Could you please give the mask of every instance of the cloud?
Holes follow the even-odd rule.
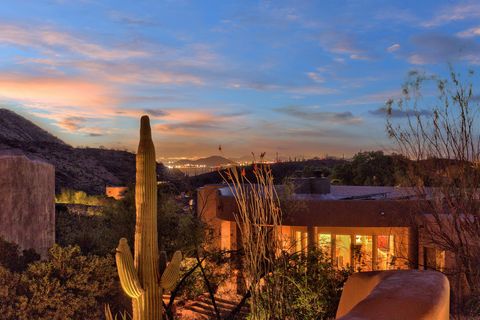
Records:
[[[36,28],[4,23],[0,25],[0,43],[8,44],[23,47],[34,48],[43,52],[46,52],[53,56],[63,55],[59,50],[64,50],[71,54],[82,56],[93,59],[106,60],[120,60],[139,57],[143,57],[147,55],[146,51],[117,47],[109,47],[92,42],[83,37],[65,32],[58,31],[48,27],[34,27]]]
[[[144,109],[143,111],[149,115],[156,117],[163,117],[168,115],[168,112],[165,111],[160,109]]]
[[[109,14],[110,19],[113,21],[124,24],[134,26],[153,26],[158,24],[149,19],[135,16],[117,11],[111,11]]]
[[[78,130],[83,127],[84,122],[85,124],[86,118],[82,117],[69,117],[63,119],[58,122],[58,125],[62,128],[68,131],[74,131]]]
[[[457,33],[457,37],[458,36],[462,38],[469,38],[473,37],[480,36],[480,27],[474,27]]]
[[[399,96],[401,92],[400,89],[395,89],[393,90],[387,90],[379,92],[364,95],[348,99],[343,101],[339,103],[333,104],[336,106],[345,106],[364,105],[384,103],[389,99],[394,98]]]
[[[412,40],[416,47],[414,53],[410,54],[408,59],[411,64],[428,64],[449,62],[453,60],[462,60],[474,64],[480,64],[480,44],[473,39],[461,38],[453,36],[431,33],[413,37]]]
[[[400,47],[400,44],[396,43],[392,45],[387,48],[387,51],[390,52],[394,52],[400,49],[401,45]]]
[[[209,110],[205,109],[199,110],[191,108],[193,109],[170,109],[165,111],[165,115],[159,119],[164,123],[156,124],[154,127],[155,130],[162,132],[162,134],[177,136],[187,136],[192,137],[205,136],[209,137],[215,135],[227,136],[236,127],[242,126],[241,121],[242,118],[250,113],[248,111],[226,112],[219,112],[216,110]]]
[[[309,72],[308,71],[307,76],[315,82],[318,83],[324,83],[325,81],[325,79],[316,72]]]
[[[370,109],[369,114],[376,116],[382,116],[384,117],[388,115],[394,118],[406,118],[412,116],[430,116],[432,115],[432,111],[426,109],[414,110],[405,110],[393,109],[389,110],[388,111],[386,107],[381,107],[375,110],[371,110]]]
[[[88,119],[83,117],[74,116],[70,117],[66,117],[57,121],[57,126],[61,128],[65,131],[72,133],[78,133],[90,136],[91,137],[97,137],[105,135],[109,131],[98,127],[92,127],[86,125],[87,121],[93,119]]]
[[[321,121],[340,124],[354,124],[359,123],[363,120],[359,117],[355,117],[352,113],[348,111],[344,112],[333,112],[321,111],[316,107],[288,106],[285,107],[277,108],[276,111],[290,116],[304,120],[311,121]]]
[[[460,2],[456,3],[452,5],[444,6],[441,10],[436,13],[432,19],[423,22],[421,26],[428,27],[433,27],[446,24],[452,22],[470,19],[475,19],[480,18],[480,2],[476,1]]]
[[[355,54],[351,54],[350,57],[350,59],[355,60],[371,60],[371,57],[367,56],[368,55]]]
[[[66,66],[74,67],[87,76],[93,76],[98,79],[99,77],[106,81],[122,84],[163,84],[178,85],[189,84],[200,85],[204,84],[204,80],[200,77],[185,72],[177,71],[160,70],[152,67],[150,63],[126,63],[114,62],[92,61],[76,61],[74,62],[67,62]],[[157,66],[157,63],[152,64]]]
[[[320,86],[316,85],[312,86],[306,85],[308,86],[298,86],[286,87],[285,90],[286,91],[290,93],[304,95],[324,95],[337,93],[338,91],[337,89]]]
[[[305,95],[324,95],[337,93],[339,91],[337,89],[321,86],[316,84],[314,85],[291,85],[272,83],[260,81],[245,81],[237,80],[239,81],[234,81],[227,85],[228,88],[235,89],[250,89],[260,91],[281,91],[294,94]]]
[[[52,107],[57,106],[70,106],[99,107],[109,105],[114,105],[119,102],[115,96],[115,90],[110,87],[92,80],[86,80],[78,78],[66,77],[39,77],[27,75],[9,74],[0,74],[0,97],[11,100],[48,105]]]
[[[333,31],[327,31],[323,32],[319,37],[319,42],[323,49],[331,53],[343,55],[347,56],[353,60],[371,60],[372,56],[367,51],[367,50],[360,46],[356,38],[351,34],[343,33],[337,30]],[[338,60],[338,57],[334,58]]]

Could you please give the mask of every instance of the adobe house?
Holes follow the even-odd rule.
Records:
[[[49,248],[55,243],[55,171],[54,166],[43,161],[30,159],[24,155],[10,152],[1,152],[0,157],[0,236],[6,240],[18,244],[21,249],[33,249],[43,257],[47,255]]]
[[[445,266],[445,253],[429,247],[421,239],[421,230],[415,217],[419,212],[419,202],[411,190],[405,188],[362,186],[343,186],[331,185],[326,178],[300,178],[295,180],[296,192],[290,197],[299,203],[298,208],[286,214],[281,231],[284,248],[292,252],[306,252],[310,246],[315,246],[331,257],[334,264],[339,267],[352,267],[357,271],[421,268],[442,270]],[[212,246],[219,249],[237,249],[240,245],[234,214],[237,209],[234,197],[227,185],[207,185],[198,189],[197,208],[198,214],[210,227],[213,233]],[[281,192],[282,186],[277,186],[277,190]]]

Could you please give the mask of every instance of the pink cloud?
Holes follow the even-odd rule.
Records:
[[[75,106],[94,107],[117,104],[118,100],[114,97],[116,91],[102,84],[80,79],[64,77],[59,78],[47,77],[41,77],[18,75],[0,74],[0,97],[11,100],[56,106]]]

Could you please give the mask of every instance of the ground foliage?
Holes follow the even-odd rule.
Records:
[[[5,320],[15,319],[22,320],[33,319],[46,320],[89,319],[102,319],[103,303],[119,301],[122,299],[118,284],[115,265],[113,257],[109,255],[103,257],[91,255],[83,255],[79,247],[61,247],[56,245],[50,249],[48,261],[38,261],[30,264],[27,269],[22,272],[13,272],[0,266],[0,295],[2,302],[0,306],[0,313]]]

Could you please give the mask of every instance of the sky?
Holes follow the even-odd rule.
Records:
[[[349,156],[363,150],[392,150],[392,144],[385,132],[385,117],[381,111],[386,99],[398,97],[409,70],[446,75],[450,65],[476,69],[480,63],[480,1],[186,1],[118,1],[82,0],[18,1],[3,0],[0,9],[0,106],[18,112],[73,146],[101,146],[135,151],[138,139],[139,116],[150,114],[158,158],[200,157],[220,153],[231,158],[264,152],[272,158],[277,153],[282,157]]]

